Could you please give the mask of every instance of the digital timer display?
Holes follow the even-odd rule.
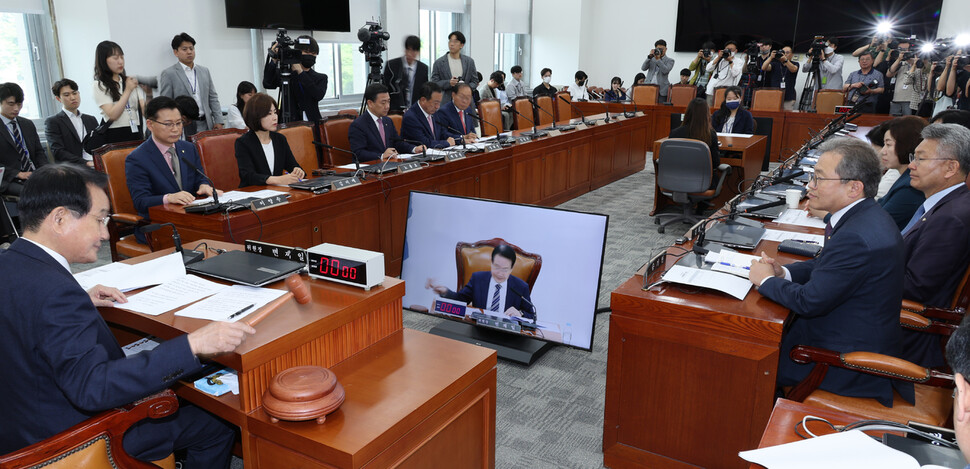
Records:
[[[367,281],[367,268],[366,263],[334,256],[330,256],[313,253],[309,253],[309,273],[317,276],[340,280],[361,285],[366,285]]]
[[[467,306],[448,302],[438,299],[434,301],[433,307],[433,311],[437,313],[461,317],[465,317]]]

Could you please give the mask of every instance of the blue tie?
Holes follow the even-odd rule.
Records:
[[[500,311],[499,306],[501,285],[496,283],[495,287],[495,291],[493,295],[490,310],[493,311]]]
[[[914,215],[905,227],[902,229],[901,234],[904,235],[915,225],[926,212],[923,205],[921,205],[917,210]]]

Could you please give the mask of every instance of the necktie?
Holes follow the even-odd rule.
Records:
[[[172,171],[178,187],[181,191],[183,188],[181,178],[180,169],[180,165],[177,157],[176,156],[176,152],[174,147],[170,147],[167,152],[167,156],[168,162]]]
[[[35,169],[33,164],[29,157],[27,150],[19,130],[19,127],[15,121],[11,121],[13,137],[17,147],[21,164],[21,171],[25,172],[32,171]]]
[[[385,147],[387,146],[386,137],[383,125],[382,126],[382,121],[383,120],[379,119],[375,122],[378,128],[382,143]]]
[[[926,212],[923,205],[921,205],[917,210],[914,215],[908,223],[901,232],[902,235],[906,235],[912,228],[921,218]]]
[[[833,229],[832,225],[830,223],[831,213],[827,213],[823,219],[825,223],[824,234],[826,242],[831,236]]]
[[[492,299],[490,309],[492,311],[500,311],[500,304],[499,306],[500,299],[500,295],[501,285],[496,283],[494,293]]]
[[[431,135],[433,139],[435,137],[434,132],[434,124],[432,119],[430,115],[427,115],[427,117],[430,129],[431,129]]]
[[[465,122],[464,115],[462,110],[459,110],[459,117],[461,122],[462,128],[464,133],[467,134],[467,130]]]

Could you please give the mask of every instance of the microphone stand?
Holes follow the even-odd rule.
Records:
[[[496,139],[498,142],[503,144],[507,142],[507,138],[502,135],[502,130],[492,123],[485,120],[478,115],[469,113],[468,115],[472,117],[482,123],[487,124],[491,126],[496,129],[497,134],[496,135]]]
[[[458,134],[462,145],[462,151],[466,153],[478,153],[483,152],[483,150],[475,149],[468,149],[465,140],[464,135],[458,130],[453,128],[442,122],[437,121],[438,124],[450,131]]]
[[[421,155],[422,160],[427,161],[427,151],[428,145],[422,142],[413,140],[406,139],[399,137],[394,142],[402,141],[416,146],[423,146],[424,148]],[[413,148],[412,151],[413,153]]]
[[[606,112],[606,116],[604,120],[604,123],[608,123],[612,120],[611,119],[608,103],[601,101],[597,101],[605,108]]]
[[[525,97],[532,103],[534,108],[539,110],[545,113],[553,118],[553,122],[550,128],[552,130],[558,130],[563,131],[574,130],[575,126],[570,125],[560,126],[555,122],[555,116],[551,113],[542,108],[531,98]]]
[[[164,226],[171,226],[173,233],[173,240],[175,251],[181,253],[183,259],[183,263],[186,265],[202,260],[204,257],[204,253],[199,251],[191,250],[185,251],[182,246],[180,236],[175,225],[171,223],[163,223],[159,224],[152,224],[144,226],[140,228],[142,233],[149,233],[157,230]]]
[[[565,99],[562,95],[558,95],[558,98],[570,105],[572,109],[577,111],[581,116],[581,120],[584,125],[591,126],[595,125],[595,120],[588,122],[587,121],[583,112],[577,107],[569,100]]]
[[[210,178],[189,160],[180,156],[178,156],[179,161],[186,164],[199,175],[201,175],[204,180],[207,180],[212,188],[212,193],[213,203],[201,205],[199,211],[205,214],[213,213],[221,211],[225,208],[219,201],[218,195],[218,191]]]
[[[531,138],[533,140],[543,136],[547,136],[547,132],[538,130],[536,127],[535,121],[527,117],[523,114],[517,111],[514,106],[509,109],[515,114],[520,116],[525,119],[529,122],[533,124],[533,131],[523,131],[520,135]]]
[[[361,180],[366,179],[366,174],[361,170],[358,156],[355,152],[337,147],[314,140],[312,143],[322,148],[339,151],[345,153],[350,154],[356,169],[353,173],[350,174],[350,177],[359,175]],[[335,174],[333,175],[347,177],[347,173]]]

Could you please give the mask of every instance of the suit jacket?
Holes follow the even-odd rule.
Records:
[[[465,129],[462,128],[461,120],[459,117],[457,108],[453,101],[441,106],[434,116],[438,123],[441,124],[448,137],[458,138],[468,133],[472,133],[476,131],[475,123],[475,119],[467,115],[473,110],[471,108],[464,110]],[[459,132],[457,132],[447,129],[449,127]],[[465,134],[459,133],[464,130]]]
[[[208,69],[195,63],[194,67],[197,88],[201,102],[200,111],[204,116],[210,130],[215,124],[225,124],[225,119],[222,114],[222,109]],[[183,66],[179,61],[173,65],[163,70],[158,79],[159,95],[174,98],[180,96],[193,96],[192,85],[186,76]]]
[[[250,131],[235,140],[235,155],[237,162],[240,180],[240,187],[255,185],[265,185],[267,179],[271,176],[280,176],[285,171],[290,172],[299,166],[289,146],[285,136],[277,132],[270,132],[271,141],[274,152],[274,168],[271,173],[262,145],[254,132]]]
[[[301,113],[306,113],[308,120],[315,123],[322,119],[319,109],[319,101],[324,98],[328,87],[328,76],[310,69],[298,74],[294,72],[291,76],[290,86],[291,92],[287,103],[280,103],[280,122],[283,122],[282,118],[284,109],[297,109],[297,115],[291,120],[303,120]],[[268,59],[264,68],[263,87],[267,89],[275,89],[281,86],[281,75],[277,64],[272,60]]]
[[[435,120],[435,116],[432,114],[433,129],[426,118],[424,112],[416,102],[404,113],[402,124],[402,137],[411,140],[419,141],[431,148],[444,148],[450,146],[447,140],[448,136],[448,132]]]
[[[489,292],[489,284],[491,280],[491,271],[482,271],[473,273],[468,283],[457,292],[449,291],[443,297],[471,303],[473,306],[487,310],[491,301],[491,292]],[[507,287],[505,304],[502,313],[510,307],[514,307],[520,311],[523,317],[535,320],[536,316],[531,307],[522,299],[523,297],[531,302],[529,286],[525,281],[510,275],[506,282]]]
[[[814,259],[787,265],[793,281],[772,277],[765,280],[758,290],[762,295],[791,309],[790,328],[783,338],[778,373],[778,383],[783,386],[796,384],[808,374],[813,365],[798,365],[788,357],[794,345],[816,346],[840,352],[867,351],[900,357],[901,328],[899,324],[899,306],[901,301],[904,269],[903,242],[890,217],[871,199],[864,199],[847,211],[834,228],[819,256]],[[852,371],[833,368],[828,371],[820,389],[847,396],[875,398],[888,407],[892,405],[894,385],[905,399],[913,403],[914,393],[912,385],[895,384],[889,379],[873,377]]]
[[[452,101],[452,96],[453,88],[450,83],[452,75],[448,60],[449,53],[446,53],[434,61],[430,79],[442,87],[443,92],[442,103],[447,103]],[[479,82],[477,76],[477,72],[474,61],[471,57],[461,54],[460,59],[462,67],[462,75],[460,79],[474,90],[477,89]]]
[[[954,294],[970,262],[970,241],[967,234],[970,230],[970,191],[965,184],[960,186],[937,202],[904,236],[906,262],[903,289],[903,298],[920,302],[928,306],[949,308]],[[945,364],[939,336],[905,329],[903,344],[904,348],[902,357],[920,365],[934,367]]]
[[[413,104],[417,103],[421,88],[424,84],[428,82],[429,70],[427,65],[419,60],[416,61],[416,65],[413,85],[410,103],[406,98],[406,93],[410,85],[404,59],[402,56],[388,61],[385,66],[382,78],[382,82],[390,90],[391,106],[391,110],[404,110],[409,108]]]
[[[878,202],[893,219],[900,231],[907,225],[918,208],[926,200],[923,192],[916,189],[911,186],[910,169],[906,169],[894,183],[889,190]]]
[[[735,116],[735,119],[731,129],[727,129],[723,128],[728,116],[726,116],[722,119],[719,117],[719,113],[715,113],[712,117],[712,125],[717,132],[728,133],[754,134],[754,123],[753,116],[747,109],[739,109]]]
[[[85,165],[82,142],[85,136],[99,126],[96,117],[82,113],[80,116],[86,133],[79,136],[67,112],[63,110],[45,120],[45,135],[55,162],[64,162]]]
[[[348,136],[351,148],[361,162],[379,160],[386,149],[393,147],[400,153],[411,153],[416,146],[400,140],[395,127],[390,118],[386,116],[381,119],[385,131],[386,141],[382,143],[378,129],[370,113],[366,109],[349,127]]]
[[[185,335],[162,343],[157,348],[126,358],[115,338],[86,293],[68,271],[38,246],[24,239],[19,239],[0,255],[0,300],[5,306],[0,312],[0,326],[8,336],[0,342],[0,353],[4,358],[0,364],[0,379],[6,384],[0,388],[0,409],[6,421],[0,428],[0,453],[7,453],[52,436],[102,411],[131,402],[171,386],[181,377],[199,370],[202,366],[192,353]]]
[[[175,193],[180,191],[173,174],[152,138],[149,138],[130,153],[126,159],[125,166],[127,183],[135,208],[139,215],[148,220],[148,208],[163,204],[163,195],[170,193]],[[196,194],[201,184],[209,182],[188,165],[180,160],[181,177],[183,190],[192,194]],[[193,144],[182,140],[175,143],[176,155],[182,160],[187,160],[201,170],[202,166]]]
[[[5,169],[0,185],[0,193],[6,192],[10,184],[21,170],[20,158],[18,150],[8,126],[0,131],[0,163]],[[38,168],[48,163],[46,151],[40,140],[35,126],[32,121],[18,116],[16,120],[22,137],[30,158],[34,164]]]

